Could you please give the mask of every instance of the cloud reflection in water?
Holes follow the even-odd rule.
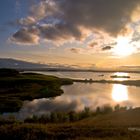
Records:
[[[73,111],[71,110],[79,111],[84,109],[84,107],[90,107],[91,110],[93,110],[97,108],[95,107],[102,106],[109,104],[113,106],[119,103],[122,106],[130,106],[137,105],[134,103],[140,103],[135,101],[134,101],[131,96],[128,101],[128,95],[127,86],[123,85],[102,84],[96,83],[92,84],[78,83],[74,83],[73,85],[67,86],[63,86],[62,89],[64,90],[64,94],[62,94],[62,95],[52,99],[44,99],[46,98],[40,99],[36,99],[32,101],[26,101],[23,106],[19,113],[16,115],[20,118],[25,118],[29,116],[36,115],[41,115],[45,113],[48,113],[52,111]],[[130,95],[134,96],[132,95],[136,95],[138,96],[140,94],[134,94],[140,92],[140,88],[129,87],[128,89],[133,91],[135,93]],[[117,102],[120,101],[122,102]],[[131,97],[131,101],[130,99]]]

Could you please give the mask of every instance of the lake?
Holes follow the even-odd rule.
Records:
[[[66,78],[79,79],[83,79],[81,80],[86,79],[101,80],[105,79],[106,80],[139,80],[140,78],[140,73],[131,73],[117,72],[113,73],[115,72],[43,72],[39,71],[35,73],[40,73],[46,75],[52,75],[62,78]],[[113,75],[124,76],[130,76],[130,78],[117,78],[111,79],[113,78],[109,77]],[[33,71],[27,71],[30,72],[35,72]]]
[[[139,103],[140,97],[140,87],[131,86],[127,86],[119,84],[115,84],[89,83],[75,83],[72,85],[63,86],[61,87],[65,93],[60,96],[58,96],[54,98],[46,99],[47,98],[40,99],[36,99],[32,101],[25,101],[23,106],[19,112],[14,114],[18,117],[22,119],[33,115],[40,115],[54,111],[71,111],[73,110],[78,111],[82,110],[86,107],[88,107],[92,110],[94,110],[99,106],[101,107],[105,105],[109,105],[114,106],[118,104],[121,106],[134,107],[139,107],[140,105],[140,101]],[[66,78],[81,79],[87,79],[91,78],[97,80],[105,79],[106,80],[110,79],[110,76],[115,74],[122,75],[129,75],[130,77],[129,79],[125,78],[125,79],[120,78],[117,80],[136,80],[140,79],[140,74],[130,73],[103,73],[83,72],[37,72],[43,74],[50,75],[54,75],[60,77]],[[101,74],[103,75],[105,76],[101,76]]]

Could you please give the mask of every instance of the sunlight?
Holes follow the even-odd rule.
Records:
[[[134,47],[130,46],[130,39],[126,37],[121,37],[121,36],[117,38],[117,44],[114,49],[113,51],[115,55],[120,56],[128,56],[134,53],[135,51]]]
[[[129,74],[124,72],[116,72],[113,74],[119,77],[114,78],[114,80],[121,81],[127,80],[128,78],[124,78],[128,76],[129,77]],[[123,78],[123,76],[124,76],[124,77]]]
[[[114,84],[113,86],[112,93],[112,97],[114,101],[119,102],[125,101],[128,100],[128,91],[126,86],[118,84]]]
[[[114,75],[121,76],[128,76],[129,74],[125,72],[115,72]]]

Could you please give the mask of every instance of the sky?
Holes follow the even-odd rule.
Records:
[[[132,66],[139,66],[140,64],[140,0],[23,0],[1,0],[0,3],[0,58],[10,58],[45,64],[54,64],[69,65],[77,67],[86,67],[90,68],[99,67],[115,67],[127,65]]]

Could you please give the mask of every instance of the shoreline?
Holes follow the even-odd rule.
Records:
[[[140,74],[140,71],[136,70],[94,70],[86,69],[88,70],[82,69],[63,69],[51,68],[47,68],[39,69],[41,68],[32,69],[28,68],[30,69],[26,68],[28,69],[20,69],[20,68],[16,70],[23,72],[29,71],[38,72],[36,71],[45,72],[91,72],[95,73],[93,72],[102,73],[114,73],[118,72],[127,73],[136,73]]]
[[[131,86],[140,86],[140,80],[125,80],[121,81],[113,80],[91,80],[93,79],[88,80],[86,79],[84,80],[80,79],[82,80],[78,79],[70,79],[74,82],[85,83],[96,83],[109,84],[119,84]]]
[[[73,84],[72,80],[65,78],[60,78],[53,76],[49,76],[40,74],[30,73],[23,74],[19,73],[16,70],[2,69],[0,71],[1,76],[2,75],[0,79],[0,103],[1,101],[0,108],[0,113],[7,112],[18,112],[22,106],[23,105],[23,101],[28,100],[30,100],[42,98],[47,98],[59,96],[62,94],[63,94],[63,90],[61,88],[62,85],[66,85]]]

